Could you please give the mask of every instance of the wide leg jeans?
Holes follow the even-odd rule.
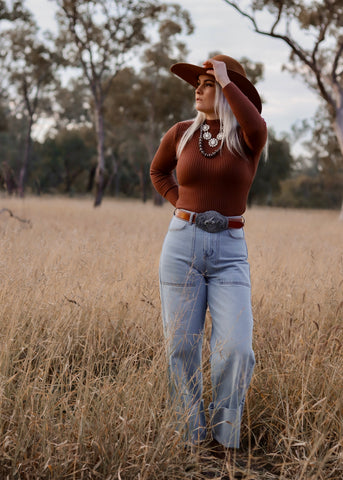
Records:
[[[212,327],[210,343],[211,359],[212,401],[209,406],[209,416],[213,438],[226,447],[239,448],[240,430],[242,414],[246,393],[251,380],[255,361],[252,345],[253,320],[251,306],[250,268],[247,259],[247,249],[243,229],[230,229],[217,233],[210,233],[200,229],[196,225],[173,216],[163,246],[160,261],[160,287],[163,324],[166,341],[170,383],[171,397],[179,419],[177,429],[182,431],[187,442],[196,444],[205,439],[207,432],[203,398],[202,366],[201,362],[203,337],[206,311],[208,306],[212,319]]]

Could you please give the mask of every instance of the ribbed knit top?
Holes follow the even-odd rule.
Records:
[[[248,159],[242,157],[229,151],[224,143],[220,152],[212,158],[204,157],[199,150],[199,141],[200,129],[198,129],[186,145],[178,159],[176,154],[177,146],[183,134],[191,124],[192,120],[177,123],[165,134],[151,164],[150,173],[154,188],[175,207],[199,213],[210,210],[215,210],[226,216],[242,215],[245,211],[248,194],[256,172],[260,156],[267,138],[267,130],[265,122],[255,107],[232,81],[222,90],[238,122],[243,141]],[[217,135],[220,127],[219,120],[206,120],[213,138]],[[203,141],[203,149],[209,153],[214,150],[208,146],[207,141]],[[177,180],[173,174],[175,168]]]

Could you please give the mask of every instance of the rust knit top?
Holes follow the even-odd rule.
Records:
[[[258,166],[259,159],[267,138],[267,130],[265,122],[255,107],[232,81],[222,90],[238,122],[248,160],[230,152],[224,144],[220,152],[212,158],[208,158],[202,155],[199,150],[199,143],[200,128],[196,131],[183,150],[178,159],[176,155],[177,146],[183,134],[191,124],[192,120],[177,123],[165,134],[151,164],[150,173],[154,188],[175,207],[199,213],[210,210],[215,210],[226,216],[242,215],[246,208],[247,197]],[[220,127],[219,120],[206,120],[213,138],[217,135]],[[203,141],[203,147],[208,154],[212,151],[210,147],[206,146],[207,142]],[[177,182],[173,174],[174,169],[176,169]]]

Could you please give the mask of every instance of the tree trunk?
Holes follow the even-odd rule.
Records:
[[[87,193],[91,193],[93,189],[95,175],[96,169],[96,165],[92,166],[89,172],[88,177],[88,182],[86,190]]]
[[[96,106],[95,113],[96,117],[95,122],[96,120],[97,146],[98,162],[95,175],[95,190],[96,188],[95,196],[94,207],[100,206],[103,198],[105,183],[105,166],[104,143],[104,119],[102,107],[102,100],[100,100]]]
[[[336,114],[333,125],[342,156],[343,158],[343,91],[340,96],[340,101],[336,110]],[[343,222],[343,194],[342,196],[342,203],[340,215],[339,219]]]
[[[139,171],[139,179],[141,194],[141,198],[143,203],[145,203],[147,199],[147,190],[145,171],[145,165],[141,163]]]
[[[31,150],[32,141],[31,136],[31,132],[33,123],[32,116],[29,120],[29,123],[26,136],[25,143],[23,158],[22,165],[19,173],[18,188],[19,197],[23,198],[24,196],[25,185],[30,156]]]
[[[11,195],[18,192],[18,185],[15,178],[15,175],[12,169],[5,160],[1,166],[0,175],[1,183],[3,183],[6,190],[9,195]]]

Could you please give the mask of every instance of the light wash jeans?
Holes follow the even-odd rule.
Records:
[[[160,287],[164,333],[166,338],[171,396],[179,418],[177,429],[183,431],[186,441],[196,445],[206,438],[206,424],[202,391],[202,370],[201,361],[203,336],[206,310],[208,305],[212,317],[211,348],[211,359],[212,402],[209,406],[209,414],[213,438],[226,447],[238,448],[240,439],[240,427],[246,392],[251,380],[255,361],[252,345],[253,320],[251,306],[250,268],[247,259],[247,249],[243,229],[230,229],[217,233],[208,233],[188,222],[173,216],[163,245],[160,262]]]

